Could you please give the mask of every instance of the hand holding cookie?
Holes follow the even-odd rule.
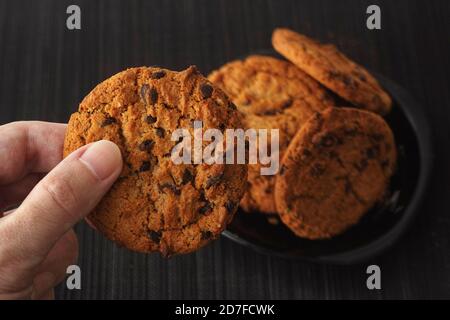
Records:
[[[0,205],[4,208],[25,200],[14,212],[0,220],[0,235],[7,240],[1,248],[0,271],[15,274],[10,283],[0,283],[0,294],[16,297],[45,297],[64,274],[64,267],[77,257],[76,237],[70,227],[89,214],[87,220],[108,238],[129,249],[146,253],[158,251],[165,256],[195,251],[218,237],[232,219],[240,203],[244,210],[278,214],[283,222],[298,236],[311,239],[329,238],[341,233],[357,222],[385,193],[396,164],[395,142],[391,130],[381,117],[371,112],[386,114],[391,109],[391,100],[369,73],[334,49],[287,30],[279,29],[274,32],[273,46],[293,63],[265,56],[252,56],[242,61],[234,61],[211,73],[208,81],[194,66],[180,72],[154,67],[132,68],[119,73],[98,85],[82,101],[77,112],[72,115],[68,126],[42,123],[16,123],[3,126],[0,143],[1,154],[0,184],[6,196]],[[195,138],[195,124],[199,120],[206,128],[224,133],[228,129],[280,129],[281,172],[273,176],[260,176],[260,164],[250,165],[247,182],[247,164],[201,163],[175,163],[172,158],[177,141],[171,139],[181,127]],[[356,106],[370,111],[337,107],[333,92]],[[51,169],[49,174],[39,183],[40,178]]]
[[[18,208],[7,211],[0,219],[0,291],[0,299],[43,299],[53,297],[53,287],[65,278],[67,265],[75,263],[78,255],[77,238],[71,227],[85,217],[96,205],[118,176],[123,166],[119,150],[111,141],[101,141],[81,147],[62,161],[62,148],[66,125],[40,122],[18,122],[0,126],[0,204],[0,210],[7,210],[20,204]]]

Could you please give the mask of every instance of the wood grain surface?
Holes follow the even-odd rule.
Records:
[[[303,263],[275,258],[259,254],[223,238],[194,254],[164,260],[160,256],[133,253],[114,245],[82,223],[76,227],[80,243],[79,263],[82,271],[82,289],[70,291],[59,285],[55,296],[60,299],[329,299],[450,298],[450,86],[450,1],[357,1],[307,0],[299,1],[240,0],[202,1],[185,0],[131,1],[1,0],[0,5],[0,124],[18,120],[36,120],[66,122],[81,100],[97,83],[121,70],[131,66],[158,65],[173,69],[181,69],[194,63],[205,73],[229,60],[270,46],[271,31],[278,26],[286,26],[325,41],[333,42],[357,61],[399,83],[409,91],[423,107],[426,115],[432,126],[437,152],[433,179],[419,216],[403,238],[384,254],[364,264],[347,267]],[[377,3],[382,8],[382,30],[370,31],[365,27],[367,5]],[[382,290],[369,291],[366,287],[366,266],[373,263],[378,264],[382,271]],[[76,3],[82,9],[82,30],[70,31],[65,27],[67,6]]]

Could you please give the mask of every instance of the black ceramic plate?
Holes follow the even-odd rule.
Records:
[[[394,102],[392,111],[386,119],[394,133],[399,153],[398,166],[397,172],[391,180],[390,195],[385,203],[374,208],[364,216],[359,223],[341,235],[328,240],[308,240],[297,237],[286,227],[280,222],[275,225],[268,222],[267,216],[257,212],[247,213],[238,211],[234,219],[223,235],[241,244],[261,252],[277,256],[325,263],[348,264],[360,262],[378,254],[396,241],[409,225],[413,218],[417,213],[422,199],[426,191],[432,168],[432,143],[430,129],[420,107],[405,90],[394,82],[374,73],[380,83],[390,94]],[[271,51],[262,53],[268,55],[275,55]]]

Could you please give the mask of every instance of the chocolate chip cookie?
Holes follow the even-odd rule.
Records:
[[[244,193],[247,170],[246,165],[220,164],[176,164],[171,159],[171,150],[180,141],[172,141],[171,136],[176,129],[187,128],[193,138],[193,121],[202,120],[204,130],[211,128],[224,130],[228,128],[241,128],[241,117],[236,108],[222,91],[214,86],[193,67],[180,72],[153,67],[139,67],[123,71],[101,83],[88,94],[81,103],[78,111],[71,116],[67,131],[64,148],[64,156],[86,144],[103,139],[115,142],[120,148],[124,161],[124,167],[118,180],[89,217],[89,221],[110,239],[130,249],[142,252],[160,251],[165,256],[194,251],[217,237],[231,220]],[[210,143],[204,141],[203,146]]]
[[[328,44],[321,44],[305,36],[288,29],[280,29],[274,31],[272,37],[272,44],[277,51],[291,61],[301,69],[328,88],[357,107],[365,109],[384,115],[390,112],[392,105],[392,101],[390,97],[380,86],[375,78],[365,69],[342,54],[335,46]]]
[[[276,207],[283,222],[298,236],[311,239],[319,239],[330,238],[343,232],[358,221],[370,208],[384,197],[390,179],[394,172],[397,154],[393,135],[387,123],[379,116],[371,112],[352,108],[330,108],[313,116],[302,128],[291,142],[283,158],[280,173],[276,180],[275,191]]]
[[[264,129],[279,129],[280,147],[280,154],[284,151],[292,138],[304,122],[316,112],[323,110],[328,106],[333,104],[333,100],[323,87],[313,79],[289,62],[266,56],[253,55],[243,60],[239,60],[228,63],[209,75],[209,79],[215,84],[224,90],[237,107],[244,115],[244,124],[245,128]],[[264,213],[275,213],[276,209],[273,196],[274,176],[264,176],[260,174],[261,164],[249,164],[249,188],[240,204],[245,211],[258,211]]]

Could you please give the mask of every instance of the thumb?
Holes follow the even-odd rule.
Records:
[[[103,140],[83,147],[72,153],[58,165],[44,178],[36,186],[13,215],[8,216],[4,224],[2,222],[2,234],[9,234],[6,244],[18,255],[24,257],[44,257],[60,237],[64,235],[73,225],[90,213],[109,189],[120,173],[122,168],[122,160],[119,148],[113,142]]]

